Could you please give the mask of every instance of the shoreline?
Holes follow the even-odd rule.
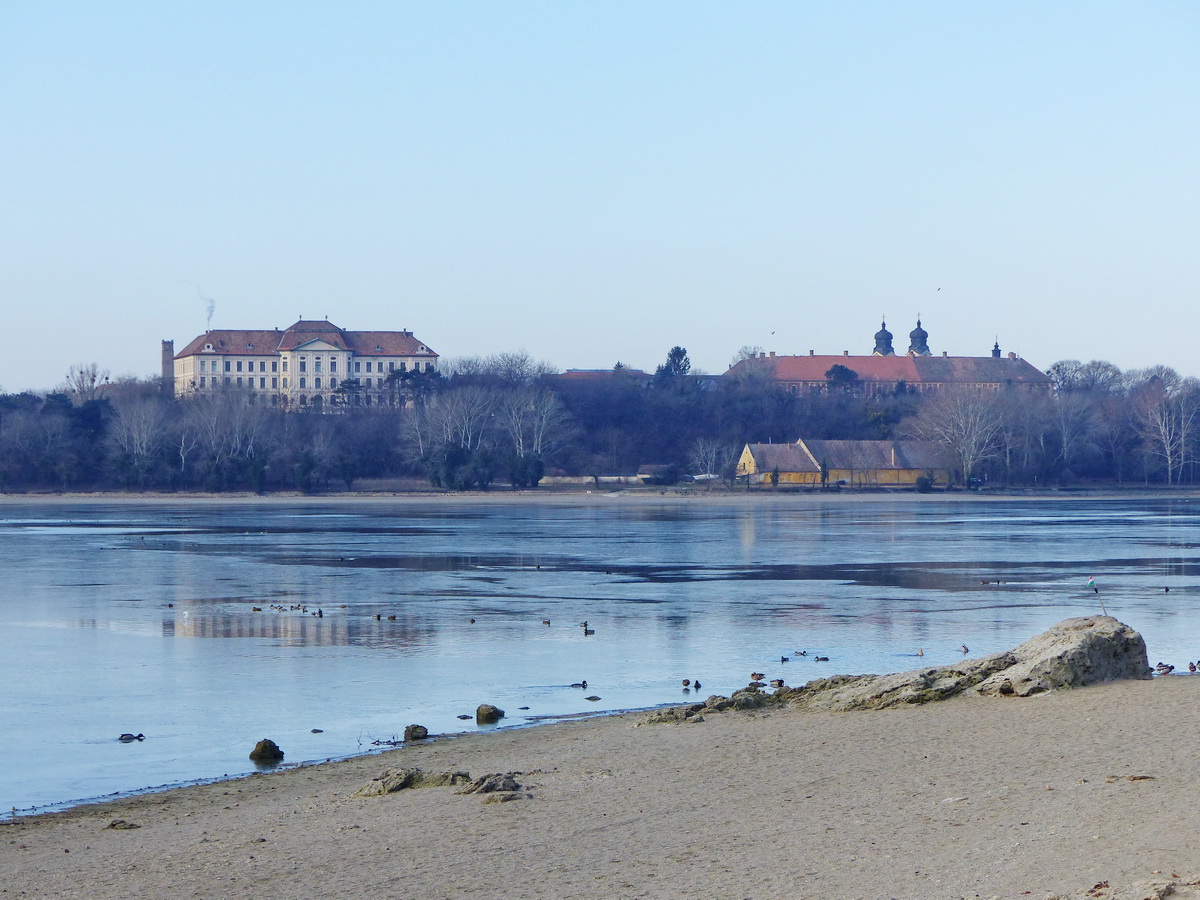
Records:
[[[563,488],[450,492],[433,490],[361,491],[308,494],[297,492],[252,493],[93,491],[53,493],[0,493],[0,506],[27,503],[50,505],[68,504],[141,503],[148,505],[166,505],[192,503],[251,505],[309,504],[314,505],[432,502],[455,504],[506,504],[517,503],[550,504],[585,503],[610,504],[616,500],[675,504],[702,504],[721,505],[859,503],[887,500],[912,503],[931,502],[1042,502],[1187,499],[1200,499],[1200,486],[1184,488],[1097,488],[1058,490],[1015,489],[1000,491],[940,491],[924,494],[909,490],[835,491],[712,490],[673,486],[668,488],[568,489]]]
[[[1194,708],[1200,680],[1170,677],[1112,683],[1020,699],[965,697],[895,710],[840,713],[777,709],[721,713],[696,724],[646,725],[641,711],[443,738],[374,754],[80,806],[0,823],[0,862],[8,895],[32,897],[221,896],[366,896],[451,898],[474,892],[524,897],[729,897],[766,898],[1161,897],[1169,882],[1176,898],[1200,898],[1200,853],[1190,838],[1194,747],[1200,739]],[[444,786],[362,798],[350,796],[386,768],[401,766],[484,775],[511,771],[522,787],[516,802],[494,803]]]

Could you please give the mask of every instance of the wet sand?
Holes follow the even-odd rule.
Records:
[[[1200,678],[1174,677],[1119,683],[1017,700],[967,697],[920,707],[874,712],[820,713],[786,710],[722,713],[697,724],[647,725],[638,713],[426,742],[380,755],[151,794],[0,825],[0,897],[127,897],[662,898],[1086,898],[1200,897],[1200,841],[1194,835],[1200,726]],[[353,792],[388,766],[417,766],[427,771],[514,772],[522,787],[519,799],[497,804],[444,787],[407,790],[375,798],[353,798]],[[139,828],[109,828],[118,819]]]

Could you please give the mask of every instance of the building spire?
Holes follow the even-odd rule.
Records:
[[[928,356],[932,355],[927,342],[928,334],[922,327],[920,318],[918,313],[916,328],[910,334],[910,346],[908,350],[908,355],[913,356]]]
[[[891,356],[896,354],[892,343],[893,335],[886,328],[886,318],[881,323],[881,328],[875,335],[875,346],[872,355],[879,356]]]

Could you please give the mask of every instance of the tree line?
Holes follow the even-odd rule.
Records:
[[[922,394],[901,383],[882,393],[861,391],[852,368],[828,373],[826,390],[796,395],[772,381],[769,360],[745,368],[739,378],[693,374],[685,349],[675,346],[653,374],[630,370],[619,362],[610,370],[570,378],[520,352],[446,360],[442,371],[393,377],[388,384],[390,403],[365,407],[347,389],[325,413],[281,411],[248,391],[222,390],[175,399],[164,395],[158,378],[111,381],[94,365],[73,365],[63,386],[45,394],[0,394],[0,490],[350,490],[363,478],[417,477],[446,490],[537,486],[547,474],[583,476],[630,474],[651,463],[683,473],[716,475],[729,484],[743,444],[813,439],[926,439],[944,447],[960,482],[1009,486],[1053,486],[1089,482],[1194,484],[1200,455],[1200,383],[1163,366],[1123,372],[1109,362],[1064,360],[1051,366],[1052,392],[950,388]]]

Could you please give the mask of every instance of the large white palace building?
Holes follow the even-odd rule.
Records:
[[[263,402],[295,408],[317,408],[351,401],[361,406],[387,403],[395,394],[396,373],[436,371],[438,354],[407,331],[346,331],[325,320],[301,320],[284,330],[210,330],[195,338],[173,358],[173,383],[175,396],[220,390],[241,390],[263,396]]]

